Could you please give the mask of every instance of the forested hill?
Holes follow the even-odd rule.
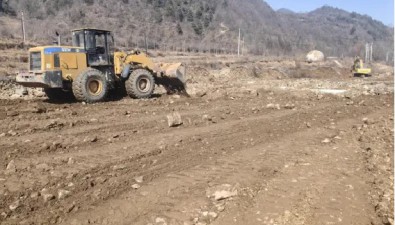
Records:
[[[318,49],[329,55],[342,56],[349,56],[361,54],[366,42],[373,42],[375,47],[374,56],[378,59],[385,59],[385,54],[393,49],[393,29],[375,20],[370,17],[326,6],[308,13],[297,13],[284,9],[275,11],[265,2],[261,0],[101,0],[0,0],[0,38],[21,38],[19,22],[21,11],[25,11],[26,27],[28,39],[39,43],[44,42],[51,43],[54,38],[55,31],[59,32],[65,41],[70,41],[70,30],[79,27],[95,27],[114,31],[118,47],[132,48],[144,46],[144,37],[147,37],[149,48],[158,48],[164,50],[183,50],[229,52],[236,50],[239,27],[241,29],[243,52],[255,54],[278,55],[287,55],[303,53],[309,50]]]

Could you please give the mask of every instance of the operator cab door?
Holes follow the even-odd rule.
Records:
[[[111,50],[109,49],[113,47],[113,39],[109,32],[104,31],[92,30],[83,30],[79,31],[75,31],[73,34],[73,45],[76,46],[83,47],[87,54],[87,58],[88,66],[106,66],[113,65],[113,60],[111,56]]]

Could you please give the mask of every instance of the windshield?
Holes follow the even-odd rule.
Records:
[[[87,30],[89,31],[85,31],[85,38],[86,44],[85,48],[88,54],[88,61],[89,65],[106,65],[109,63],[108,58],[109,60],[107,49],[108,51],[107,40],[107,32],[96,31],[91,31]]]
[[[112,50],[114,46],[113,39],[110,33],[107,31],[93,30],[88,29],[84,30],[79,30],[72,32],[72,38],[73,46],[78,47],[84,48],[87,54],[88,62],[89,65],[107,65],[112,63],[110,55],[111,50]],[[109,51],[110,48],[110,52]]]

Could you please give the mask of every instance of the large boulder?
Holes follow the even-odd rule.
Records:
[[[325,58],[324,54],[320,51],[316,50],[314,50],[310,52],[306,55],[306,61],[310,63],[315,62],[319,62],[324,60]]]

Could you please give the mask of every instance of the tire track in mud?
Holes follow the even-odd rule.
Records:
[[[91,211],[77,215],[78,220],[67,220],[62,224],[83,224],[92,223],[123,224],[133,222],[133,224],[145,224],[154,222],[157,217],[164,218],[171,224],[178,224],[191,223],[197,218],[206,223],[214,222],[201,214],[208,211],[216,211],[216,214],[220,214],[214,203],[206,199],[205,191],[208,187],[228,183],[239,187],[241,199],[234,202],[224,203],[229,208],[236,207],[238,211],[229,213],[231,219],[224,222],[213,224],[238,224],[246,222],[238,220],[231,222],[233,218],[241,208],[250,208],[255,197],[266,188],[271,186],[272,180],[286,173],[284,165],[298,167],[310,167],[321,153],[317,150],[300,148],[300,146],[307,146],[321,145],[321,139],[333,133],[322,128],[318,128],[313,130],[287,134],[282,137],[286,140],[271,140],[253,147],[249,147],[220,156],[215,160],[210,160],[204,165],[171,172],[167,176],[152,180],[146,184],[141,192],[131,191],[109,200]],[[291,221],[295,224],[308,224],[314,217],[315,206],[324,192],[325,188],[328,184],[322,182],[313,187],[303,184],[300,191],[296,195],[294,209],[276,220],[281,224],[287,224]],[[286,185],[293,182],[290,175],[288,180],[280,180],[279,189],[271,192],[273,198],[279,198],[279,192],[287,193]],[[327,158],[321,158],[327,167],[334,166],[333,162],[326,162]],[[303,219],[298,217],[298,213],[308,217]],[[247,222],[247,224],[256,224],[256,220]],[[315,174],[315,179],[320,178],[321,174]],[[329,151],[328,146],[322,150]],[[289,151],[290,147],[296,151]],[[304,170],[301,174],[308,174]],[[266,197],[263,202],[267,203]],[[264,180],[255,179],[259,177]],[[301,177],[307,181],[306,177]]]
[[[227,108],[209,107],[207,103],[196,102],[196,99],[186,99],[179,102],[170,109],[154,111],[147,116],[144,109],[137,111],[138,114],[135,119],[132,114],[123,115],[128,109],[119,109],[121,116],[108,116],[98,115],[93,112],[90,118],[82,117],[70,117],[71,113],[77,110],[70,110],[70,112],[65,112],[67,119],[60,119],[61,116],[55,116],[51,115],[51,122],[42,123],[40,120],[38,123],[32,123],[20,124],[19,119],[15,122],[21,127],[28,125],[33,128],[27,134],[19,131],[21,136],[11,137],[0,145],[4,152],[13,152],[12,156],[8,157],[5,153],[0,158],[0,162],[5,160],[5,155],[9,158],[17,158],[19,153],[24,155],[22,156],[41,154],[57,154],[56,149],[35,148],[31,151],[31,145],[42,145],[47,144],[49,148],[53,142],[63,143],[65,145],[60,147],[62,152],[70,152],[76,147],[82,148],[96,143],[85,143],[81,140],[85,138],[91,139],[95,136],[104,142],[115,134],[124,135],[129,139],[139,139],[153,133],[167,132],[166,115],[160,114],[164,111],[170,112],[186,103],[186,102],[191,106],[190,102],[194,102],[192,109],[182,110],[182,115],[189,121],[183,126],[204,126],[205,124],[201,118],[202,104],[205,113],[210,114],[217,114]],[[243,114],[243,111],[238,111],[228,117],[226,120],[234,119]],[[238,107],[238,103],[228,100],[225,102],[232,102],[232,107]],[[52,123],[54,124],[54,130],[47,125]],[[37,115],[41,117],[45,118],[49,115]],[[102,106],[98,105],[98,107],[107,108],[109,106]],[[15,152],[14,149],[19,149],[19,152]],[[44,142],[42,136],[46,137]],[[100,108],[97,111],[103,110]],[[119,122],[120,119],[124,121]]]
[[[212,125],[208,127],[198,128],[187,128],[175,131],[181,133],[186,137],[200,134],[199,137],[186,140],[177,146],[172,147],[163,151],[158,151],[156,147],[152,155],[143,154],[134,158],[121,161],[110,162],[106,165],[102,166],[96,166],[94,169],[85,171],[72,178],[70,182],[79,188],[73,190],[73,196],[67,199],[62,202],[50,203],[46,206],[37,205],[34,212],[27,214],[30,221],[42,221],[61,220],[63,216],[67,215],[69,208],[65,206],[69,205],[72,209],[86,210],[91,206],[115,197],[130,189],[133,177],[139,175],[145,175],[147,182],[162,177],[166,174],[183,170],[194,166],[204,162],[211,157],[217,157],[218,153],[227,149],[229,153],[239,151],[249,145],[248,140],[251,136],[257,138],[264,138],[250,145],[257,145],[261,143],[270,142],[275,140],[288,133],[296,132],[300,130],[307,129],[304,124],[305,120],[312,119],[300,116],[311,114],[327,114],[315,121],[311,121],[313,126],[318,125],[329,120],[332,115],[321,109],[326,107],[326,104],[320,109],[301,112],[295,112],[285,115],[253,117],[238,121],[232,121],[232,125]],[[43,211],[47,211],[49,208],[55,214],[43,219]],[[209,148],[195,151],[203,146],[205,141],[209,143],[215,143]],[[100,193],[106,193],[94,199],[91,197],[97,189],[101,189]],[[57,181],[52,181],[52,188],[62,188],[64,184],[59,187],[58,183],[61,179]],[[125,168],[118,171],[113,169],[115,165],[123,164]],[[258,121],[261,122],[268,120],[263,127],[254,126]],[[238,140],[234,143],[224,144],[215,144],[218,143],[226,143],[230,140]],[[340,109],[344,107],[340,102],[337,107]],[[160,157],[156,163],[152,163],[156,160],[151,158]],[[206,130],[207,134],[202,135],[202,129]],[[189,147],[189,153],[185,154],[186,147]],[[231,131],[232,126],[237,127]],[[298,114],[293,118],[292,114]],[[220,126],[218,130],[214,128]],[[278,127],[284,127],[280,130]],[[148,168],[151,164],[152,168]],[[292,119],[285,119],[288,117]]]
[[[125,118],[123,122],[118,122],[122,118],[114,117],[109,117],[110,121],[103,121],[103,120],[92,122],[87,118],[84,117],[83,121],[75,122],[73,116],[71,120],[75,125],[70,127],[65,121],[60,121],[58,125],[55,129],[37,129],[37,127],[47,126],[44,124],[32,124],[33,129],[32,134],[21,134],[21,136],[7,138],[0,144],[5,154],[0,155],[0,163],[5,163],[12,159],[20,158],[19,155],[25,157],[29,155],[53,155],[66,152],[73,152],[77,148],[86,148],[97,143],[84,142],[83,139],[91,139],[96,137],[105,142],[113,137],[114,133],[121,135],[125,135],[124,139],[139,139],[143,138],[147,135],[154,133],[167,132],[166,126],[165,115],[155,116],[144,116],[140,118]],[[260,102],[260,110],[252,99],[249,100],[243,104],[230,100],[225,100],[225,107],[210,107],[207,102],[197,102],[192,110],[182,111],[187,123],[184,123],[184,127],[195,126],[204,126],[208,123],[202,120],[201,116],[202,111],[207,114],[211,114],[218,115],[222,114],[227,116],[216,119],[218,123],[240,118],[242,116],[252,114],[248,107],[250,105],[262,113],[268,112],[270,110],[262,110],[264,103]],[[234,108],[239,109],[229,114],[229,105]],[[50,148],[54,143],[63,144],[54,149]],[[63,113],[68,115],[71,114],[73,110]],[[98,107],[108,108],[108,106],[104,106],[98,105]],[[98,118],[105,118],[102,115]],[[196,102],[193,98],[191,102]],[[19,120],[13,122],[18,123]],[[178,103],[183,105],[183,102]],[[120,109],[121,112],[125,109]],[[141,114],[144,114],[144,109]],[[39,147],[32,147],[33,146],[41,146]],[[103,110],[99,108],[98,111]],[[133,130],[132,134],[129,133]]]
[[[328,137],[331,133],[321,127],[323,133],[312,131],[310,135],[306,132],[297,134],[295,140],[291,141],[287,138],[284,142],[293,142],[292,146],[282,145],[280,149],[291,148],[293,153],[301,152],[298,156],[292,155],[277,176],[267,182],[263,189],[259,190],[245,208],[236,207],[217,219],[213,224],[297,224],[369,224],[374,213],[373,206],[369,204],[368,197],[369,190],[365,182],[366,176],[362,169],[361,152],[357,149],[358,143],[353,137],[351,130],[354,124],[360,122],[360,117],[349,119],[342,119],[338,124],[339,133],[330,144],[321,143],[324,137]],[[315,143],[309,139],[315,136],[317,137]],[[381,113],[388,111],[384,108]],[[365,114],[361,116],[371,116]]]

